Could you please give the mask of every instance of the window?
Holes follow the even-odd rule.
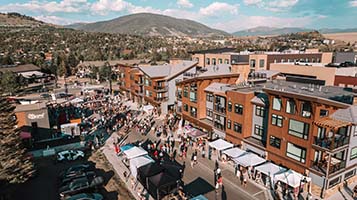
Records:
[[[218,60],[219,65],[220,64],[224,63],[223,62],[221,58],[219,59]]]
[[[259,136],[263,136],[264,131],[262,126],[259,125],[255,125],[254,132],[254,134]]]
[[[210,58],[206,58],[206,64],[209,65],[210,65]]]
[[[355,148],[352,148],[351,153],[350,160],[357,158],[357,147],[353,147]]]
[[[231,120],[227,120],[227,128],[230,129],[231,129]]]
[[[354,126],[354,132],[353,136],[357,136],[357,126]]]
[[[191,116],[196,118],[197,116],[197,109],[196,108],[191,106],[190,109],[190,114]]]
[[[213,111],[211,109],[207,109],[206,112],[207,119],[208,118],[212,118],[213,116]]]
[[[208,102],[213,102],[214,99],[213,94],[209,93],[207,93],[206,98]]]
[[[341,177],[342,176],[338,177],[330,181],[329,182],[329,188],[330,188],[340,183],[341,181]]]
[[[320,117],[328,116],[328,110],[321,109],[320,112]]]
[[[287,150],[286,155],[291,158],[302,163],[305,163],[306,161],[306,149],[302,147],[296,145],[288,142],[287,145]]]
[[[225,64],[229,64],[229,59],[225,59],[224,62]]]
[[[255,111],[256,116],[264,117],[265,108],[261,106],[256,106]]]
[[[180,100],[182,99],[182,90],[183,89],[179,88],[177,90],[177,99]]]
[[[251,68],[255,68],[256,64],[256,60],[255,59],[251,59],[250,62],[250,66]]]
[[[225,123],[225,118],[221,116],[216,114],[215,117],[214,123],[214,127],[219,129],[221,130],[225,130],[225,125],[226,121]]]
[[[238,133],[241,133],[242,131],[242,125],[236,122],[234,122],[234,131]]]
[[[185,104],[182,106],[184,107],[184,111],[187,112],[188,112],[188,106],[189,105]]]
[[[259,66],[260,68],[264,68],[265,62],[265,60],[264,59],[260,59],[259,62]]]
[[[310,118],[311,116],[312,108],[310,103],[308,102],[303,102],[302,105],[302,110],[301,115],[306,118]]]
[[[183,96],[187,98],[188,96],[188,86],[184,86],[183,95]]]
[[[232,102],[230,100],[228,103],[228,111],[231,112],[232,110]]]
[[[212,64],[215,65],[216,65],[216,58],[212,58]]]
[[[297,137],[302,138],[306,140],[308,139],[309,129],[309,124],[302,122],[291,119],[289,121],[289,134]]]
[[[270,136],[270,140],[269,141],[270,145],[276,148],[280,149],[281,141],[281,139],[273,136]]]
[[[294,100],[288,100],[286,106],[286,113],[293,114],[295,114],[296,107],[295,102]]]
[[[242,115],[243,113],[243,105],[237,104],[235,104],[235,113]]]
[[[197,92],[194,92],[190,91],[190,102],[195,102],[193,103],[197,102]]]
[[[272,114],[272,125],[279,126],[277,127],[282,127],[283,123],[283,117],[278,115]]]
[[[274,97],[273,100],[273,110],[279,110],[280,112],[282,105],[282,100],[280,98],[276,97]]]
[[[345,180],[347,180],[352,177],[356,174],[356,169],[354,169],[350,171],[345,174],[344,179]]]

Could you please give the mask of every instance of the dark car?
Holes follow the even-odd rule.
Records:
[[[98,193],[82,193],[78,194],[71,196],[65,199],[68,200],[102,200],[104,199],[102,195]]]
[[[75,165],[72,166],[60,173],[59,178],[62,179],[66,178],[67,177],[74,176],[79,173],[84,172],[90,171],[95,169],[94,164],[86,163],[85,164],[81,164]]]
[[[89,192],[94,190],[101,186],[104,182],[104,181],[103,177],[99,176],[98,177],[90,178],[85,177],[83,178],[76,179],[72,181],[68,184],[64,186],[62,186],[59,190],[59,194],[61,198],[62,199],[67,198],[65,197],[85,192]]]
[[[51,95],[47,93],[44,93],[40,95],[41,98],[46,99],[50,98],[51,96]]]
[[[86,178],[91,179],[95,177],[96,177],[96,173],[93,171],[86,171],[88,172],[81,171],[77,171],[77,173],[73,173],[69,176],[64,177],[61,181],[60,183],[62,187],[63,186],[64,186],[68,184],[74,180],[77,179],[82,178]]]

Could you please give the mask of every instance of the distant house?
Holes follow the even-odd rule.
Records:
[[[32,64],[24,64],[22,65],[12,65],[0,66],[0,73],[7,72],[5,71],[10,71],[19,75],[21,75],[25,78],[33,78],[38,79],[47,78],[51,76],[40,71],[41,70],[40,67],[37,66]]]

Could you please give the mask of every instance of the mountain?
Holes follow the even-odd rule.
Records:
[[[257,27],[240,31],[232,33],[233,35],[238,36],[259,36],[278,35],[291,33],[304,32],[312,31],[312,29],[303,28],[293,27],[276,28],[272,27],[268,27],[260,26],[261,27]]]
[[[31,17],[27,16],[17,13],[0,13],[0,27],[33,27],[46,26],[51,25],[35,19]]]
[[[174,18],[169,16],[147,13],[142,13],[138,14],[135,14],[124,16],[107,21],[98,22],[79,25],[71,25],[65,27],[70,27],[76,29],[93,32],[119,33],[128,34],[140,35],[159,36],[182,36],[201,37],[224,36],[228,36],[229,34],[223,31],[218,30],[210,28],[200,23],[191,20]]]
[[[73,24],[65,25],[65,28],[76,29],[78,29],[83,26],[89,23],[75,23]]]
[[[324,34],[331,33],[344,33],[357,32],[357,28],[340,29],[335,28],[327,28],[323,29],[320,29],[319,32],[322,33],[326,33]]]

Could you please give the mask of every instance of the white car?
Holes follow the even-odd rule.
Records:
[[[68,150],[64,151],[57,153],[57,160],[58,162],[65,161],[71,161],[79,159],[83,159],[85,155],[83,151],[75,150]]]

